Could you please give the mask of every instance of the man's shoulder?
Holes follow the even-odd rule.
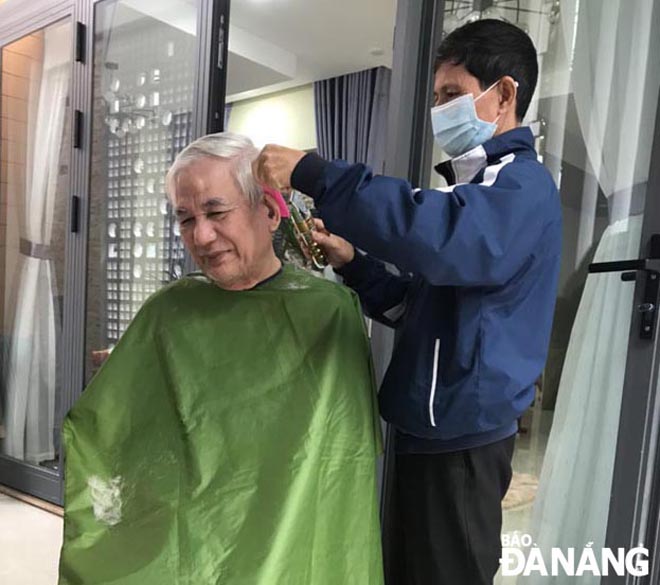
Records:
[[[281,280],[275,282],[275,287],[282,289],[282,290],[306,292],[310,294],[323,295],[329,298],[333,297],[345,300],[352,298],[354,294],[352,290],[341,284],[325,278],[320,273],[317,275],[291,264],[285,264]]]
[[[559,192],[556,184],[552,175],[545,165],[535,156],[526,155],[518,155],[511,153],[488,166],[476,182],[490,186],[520,190],[532,193],[541,198],[549,196],[554,198]]]
[[[515,164],[509,165],[510,169],[508,170],[521,170],[537,177],[542,177],[546,180],[550,181],[554,187],[554,180],[550,172],[539,157],[535,153],[515,154],[511,153],[510,157],[510,161]]]
[[[325,278],[320,274],[318,276],[291,264],[285,264],[281,274],[265,283],[245,292],[265,292],[300,294],[322,297],[329,302],[334,298],[337,302],[350,299],[355,295],[349,288]],[[218,296],[218,288],[201,273],[192,273],[185,277],[165,285],[149,297],[142,308],[148,310],[156,310],[160,308],[175,308],[182,300],[189,304],[192,299],[197,298],[202,299],[209,295]]]
[[[175,281],[165,284],[148,298],[142,306],[141,311],[155,311],[166,308],[176,308],[181,300],[185,300],[188,304],[191,298],[203,293],[203,291],[212,289],[214,285],[200,273],[200,274],[193,273]]]

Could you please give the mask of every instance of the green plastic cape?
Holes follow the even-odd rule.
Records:
[[[64,425],[66,465],[64,542],[60,562],[60,584],[191,585],[377,585],[383,584],[375,466],[380,449],[380,431],[368,345],[357,300],[349,290],[287,265],[278,276],[249,291],[228,292],[201,278],[187,277],[159,291],[144,305],[106,362],[69,414]]]

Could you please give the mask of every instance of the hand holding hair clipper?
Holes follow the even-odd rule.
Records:
[[[310,260],[314,268],[319,271],[323,270],[328,263],[327,259],[322,249],[313,237],[313,233],[317,228],[311,213],[304,201],[301,194],[293,190],[286,199],[289,210],[291,214],[291,223],[295,237],[302,251]]]
[[[281,192],[266,185],[262,185],[265,194],[273,198],[279,206],[286,234],[291,244],[296,246],[304,256],[311,262],[314,269],[322,271],[328,263],[326,258],[321,248],[315,240],[313,234],[317,229],[314,219],[301,194],[297,192],[289,191],[285,196]]]

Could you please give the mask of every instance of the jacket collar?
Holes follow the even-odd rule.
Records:
[[[509,154],[528,156],[536,158],[533,133],[528,126],[516,128],[494,137],[477,147],[459,156],[440,163],[434,167],[437,172],[444,177],[448,185],[471,182],[478,173],[487,166],[500,160],[504,155]]]

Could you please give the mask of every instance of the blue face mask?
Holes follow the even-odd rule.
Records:
[[[475,102],[498,84],[498,80],[475,99],[470,93],[454,99],[447,103],[431,109],[431,118],[434,136],[437,143],[443,150],[453,158],[465,153],[492,138],[497,128],[497,119],[491,123],[481,120],[476,113]]]

